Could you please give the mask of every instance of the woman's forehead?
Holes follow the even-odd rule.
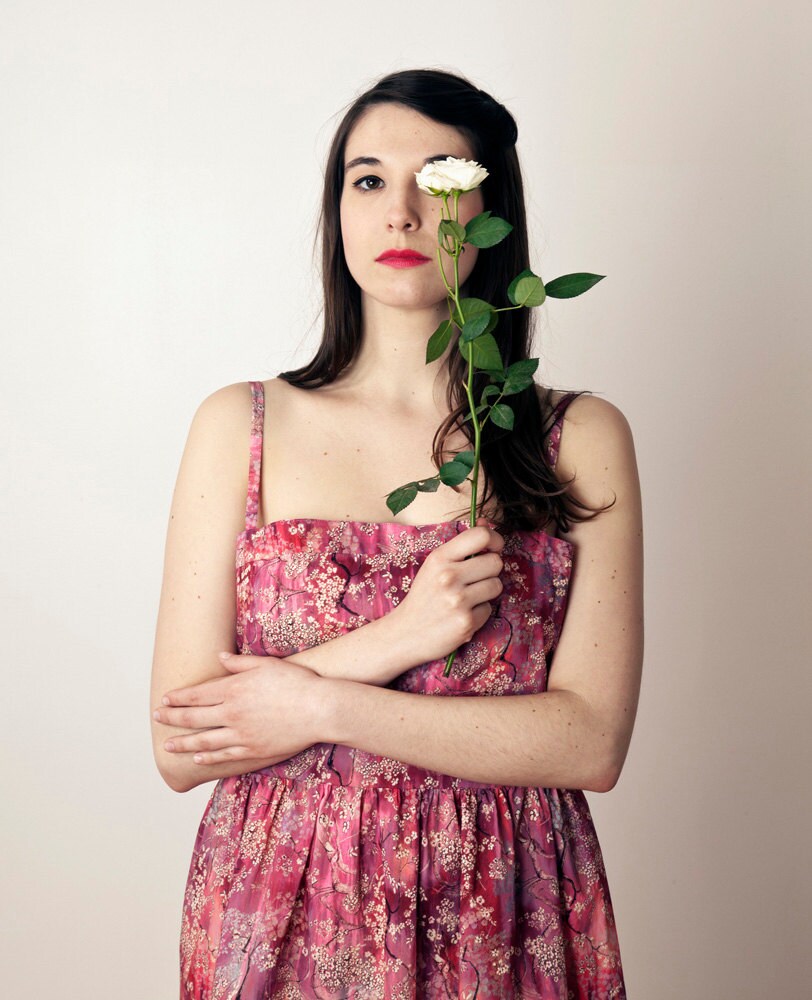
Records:
[[[397,156],[422,154],[425,159],[435,159],[439,157],[471,155],[470,144],[464,135],[454,127],[431,119],[410,108],[393,104],[381,104],[368,109],[353,127],[348,136],[345,148],[345,166],[358,157],[377,159],[384,166],[387,155]]]

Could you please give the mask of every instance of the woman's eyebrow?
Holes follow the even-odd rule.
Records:
[[[373,166],[381,166],[381,161],[375,157],[361,156],[353,159],[346,164],[344,170],[348,171],[354,167],[362,165]],[[434,161],[444,159],[454,155],[444,153],[442,154],[436,154],[425,158],[424,165]]]

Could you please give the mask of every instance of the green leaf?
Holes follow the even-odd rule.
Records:
[[[426,358],[426,365],[442,356],[447,347],[453,332],[453,325],[450,320],[445,320],[439,325],[430,338],[427,345]]]
[[[488,313],[479,313],[466,321],[462,328],[461,335],[462,342],[468,342],[474,340],[486,332],[491,325],[491,315]]]
[[[527,273],[523,272],[509,287],[509,294],[514,304],[530,308],[540,305],[544,302],[546,296],[545,287],[540,278],[531,272]]]
[[[501,391],[497,385],[489,384],[483,390],[481,397],[482,404],[485,404],[490,397],[495,395],[496,396],[500,395]]]
[[[511,365],[507,370],[507,376],[503,390],[503,394],[508,395],[515,394],[524,390],[534,382],[533,375],[537,368],[539,363],[539,358],[518,361]]]
[[[419,492],[436,492],[440,484],[440,479],[439,474],[428,479],[417,481],[410,485],[414,485]]]
[[[489,209],[473,217],[466,225],[466,235],[472,226],[475,228],[483,223],[490,217],[492,213]]]
[[[479,315],[489,315],[494,311],[494,307],[486,301],[475,297],[460,298],[459,307],[455,304],[452,310],[452,320],[457,326],[461,327],[475,317]]]
[[[455,460],[442,464],[439,474],[441,479],[444,484],[451,486],[459,485],[468,477],[470,470],[467,465]]]
[[[501,373],[503,369],[503,364],[496,339],[489,332],[468,343],[459,342],[458,346],[466,361],[477,369]],[[473,358],[471,358],[471,350],[473,350]]]
[[[386,503],[391,512],[396,515],[410,504],[416,497],[418,491],[415,483],[409,483],[391,492],[387,497]]]
[[[507,379],[503,388],[503,395],[509,396],[523,391],[529,387],[533,382],[533,377],[518,377],[514,379]]]
[[[498,313],[493,309],[490,314],[489,322],[485,329],[484,333],[490,333],[496,326],[498,322]]]
[[[438,229],[438,241],[441,246],[444,245],[444,236],[450,236],[458,242],[461,243],[465,242],[466,236],[466,228],[461,224],[453,220],[444,219],[440,223]]]
[[[503,429],[512,430],[514,426],[514,412],[511,407],[503,403],[499,403],[494,405],[491,409],[490,416],[494,423]]]
[[[534,275],[531,269],[525,269],[519,273],[508,286],[507,293],[509,299],[513,305],[518,305],[519,303],[515,295],[515,288],[523,278]]]
[[[561,276],[553,280],[546,285],[547,294],[552,297],[559,298],[570,298],[583,294],[606,276],[589,273],[579,272]]]
[[[484,300],[472,297],[460,299],[459,309],[455,306],[452,312],[452,318],[454,323],[461,328],[461,338],[463,342],[468,342],[492,330],[496,325],[498,318],[492,305]]]
[[[489,409],[487,405],[483,403],[477,407],[475,412],[477,416],[487,409]],[[472,416],[469,412],[463,420],[465,422],[472,420]]]
[[[486,212],[470,220],[465,229],[465,241],[479,248],[489,248],[501,242],[514,228],[510,223],[499,217],[486,217]]]
[[[466,466],[469,470],[473,469],[475,458],[475,452],[472,450],[468,450],[457,453],[453,460]]]
[[[528,359],[523,359],[513,363],[507,368],[507,374],[509,377],[514,374],[528,374],[533,375],[536,371],[539,365],[540,358],[532,358]]]

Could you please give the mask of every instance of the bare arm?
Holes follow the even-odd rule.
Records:
[[[324,678],[356,681],[360,683],[377,686],[385,686],[392,680],[409,669],[424,662],[416,653],[413,638],[391,627],[390,621],[392,617],[392,612],[340,636],[313,647],[293,654],[284,659],[309,667]]]
[[[574,494],[594,507],[617,497],[615,505],[592,520],[573,525],[568,537],[577,546],[565,622],[551,668],[547,692],[535,695],[458,698],[430,697],[336,681],[329,701],[334,713],[323,738],[473,781],[608,791],[617,783],[629,746],[638,701],[643,657],[643,571],[642,516],[638,475],[631,432],[623,414],[611,404],[596,397],[580,397],[567,411],[558,468],[560,480],[576,475]]]
[[[166,540],[163,577],[153,656],[150,702],[154,710],[167,690],[228,675],[216,656],[220,650],[232,650],[236,627],[234,586],[236,536],[243,530],[248,478],[248,446],[251,418],[250,386],[243,383],[223,387],[203,401],[194,416],[183,454],[173,496]],[[172,756],[164,748],[165,740],[189,730],[152,722],[153,753],[160,773],[169,786],[179,791],[190,787],[188,772],[192,763]],[[210,779],[233,773],[226,765],[211,768]],[[241,762],[243,772],[264,765],[260,762]]]
[[[230,675],[217,658],[220,651],[233,651],[236,632],[235,571],[235,546],[237,535],[243,530],[248,481],[251,396],[248,383],[237,383],[218,390],[201,403],[192,421],[175,486],[166,539],[164,569],[153,657],[150,704],[154,713],[167,691]],[[383,685],[417,663],[409,641],[400,643],[381,619],[319,646],[290,656],[286,660],[309,668],[324,678],[345,679]],[[276,762],[278,758],[253,758],[199,766],[188,757],[167,752],[165,742],[194,730],[152,719],[153,753],[160,773],[170,787],[181,792],[207,781],[255,770]],[[311,708],[318,716],[323,706],[314,704]]]

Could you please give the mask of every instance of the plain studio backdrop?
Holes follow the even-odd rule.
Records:
[[[548,301],[538,312],[539,379],[559,389],[591,389],[622,409],[634,432],[643,495],[646,556],[646,656],[636,728],[623,774],[611,794],[588,793],[605,859],[630,997],[636,1000],[758,1000],[806,996],[809,981],[810,707],[810,280],[810,17],[808,4],[698,0],[598,3],[410,4],[5,0],[2,6],[1,380],[4,434],[2,602],[5,648],[3,678],[3,991],[6,996],[156,1000],[177,996],[177,952],[183,889],[196,831],[212,784],[180,796],[163,785],[150,754],[148,685],[169,505],[183,445],[196,405],[223,384],[269,377],[306,361],[318,339],[320,290],[312,249],[327,144],[345,106],[383,73],[427,66],[460,72],[507,104],[519,123],[534,267],[544,280],[578,269],[607,275],[582,299]]]

